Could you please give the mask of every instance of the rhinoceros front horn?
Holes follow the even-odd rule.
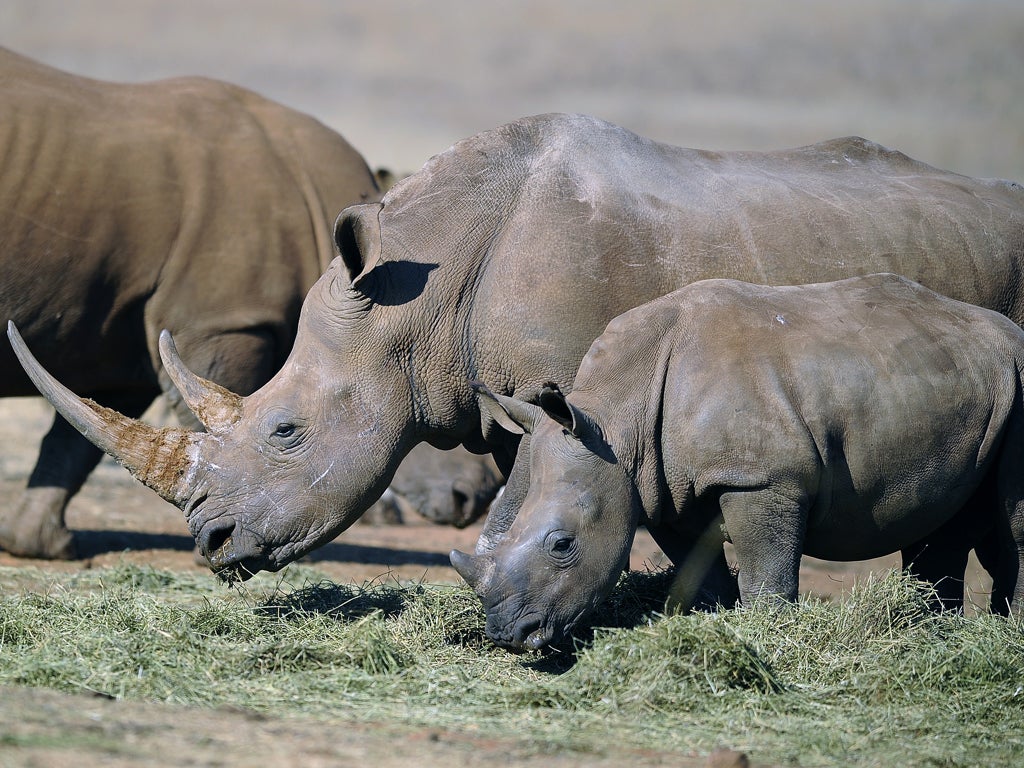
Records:
[[[208,432],[214,433],[227,431],[240,417],[242,398],[226,389],[193,373],[181,360],[170,332],[166,329],[161,332],[159,339],[159,350],[164,367],[175,386],[180,392],[185,403]]]
[[[98,447],[113,457],[138,479],[176,506],[182,507],[188,500],[188,482],[198,454],[198,443],[205,435],[183,429],[157,429],[88,400],[80,398],[57,381],[43,368],[29,351],[13,322],[8,322],[8,336],[14,351],[26,372],[40,392],[67,421]]]
[[[478,594],[485,591],[493,570],[493,563],[488,557],[480,555],[472,555],[456,550],[452,550],[449,556],[452,566],[460,575]]]

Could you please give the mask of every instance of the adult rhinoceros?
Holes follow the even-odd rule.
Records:
[[[283,566],[347,528],[383,491],[403,455],[420,441],[493,452],[506,472],[518,445],[480,411],[468,381],[478,379],[498,393],[533,402],[545,382],[554,381],[567,393],[587,348],[614,316],[698,279],[725,276],[770,284],[806,283],[882,271],[902,273],[948,295],[1024,320],[1021,268],[1024,244],[1024,188],[1004,181],[977,180],[938,170],[856,137],[786,151],[714,153],[666,146],[587,116],[547,115],[520,120],[458,143],[393,188],[380,203],[349,208],[335,225],[339,256],[306,296],[295,344],[287,362],[267,385],[246,398],[235,396],[188,373],[167,334],[161,340],[164,363],[209,434],[150,429],[118,414],[84,404],[24,356],[40,389],[81,431],[181,509],[213,567],[233,578]],[[487,550],[506,529],[528,486],[528,461],[517,461],[501,502],[490,516],[478,549]]]
[[[696,541],[716,555],[727,537],[735,546],[741,599],[748,605],[760,594],[795,601],[801,554],[836,560],[866,559],[896,552],[952,526],[963,540],[961,574],[968,550],[994,527],[1002,532],[1000,554],[1006,572],[996,574],[995,610],[1019,609],[1024,593],[1024,501],[1024,330],[995,312],[948,299],[898,275],[879,274],[822,284],[770,287],[728,280],[700,281],[617,317],[589,348],[568,398],[555,388],[543,389],[538,405],[484,392],[482,404],[514,431],[531,433],[531,486],[518,517],[493,551],[473,556],[452,552],[452,562],[479,594],[487,610],[487,633],[495,642],[516,649],[536,649],[559,639],[610,592],[627,560],[637,524],[647,523],[669,557],[691,552]],[[962,606],[963,585],[925,568],[917,575],[933,580],[946,608]],[[683,557],[677,599],[687,609],[699,583]]]
[[[194,77],[140,85],[119,85],[71,76],[0,48],[0,317],[14,319],[46,365],[74,388],[132,416],[140,415],[161,390],[173,393],[156,351],[160,329],[172,328],[185,347],[190,366],[242,394],[252,392],[278,369],[291,348],[303,296],[331,260],[330,222],[348,204],[380,198],[372,175],[360,155],[339,135],[309,117],[228,84]],[[0,546],[14,554],[41,557],[71,557],[74,542],[64,523],[64,508],[103,455],[58,415],[42,443],[37,463],[19,501],[4,500],[0,520]],[[37,394],[5,342],[0,345],[0,397]]]

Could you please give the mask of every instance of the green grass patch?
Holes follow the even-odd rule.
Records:
[[[40,591],[7,591],[0,600],[0,683],[203,706],[240,706],[265,713],[406,723],[516,737],[583,750],[598,750],[607,743],[665,750],[708,751],[723,743],[756,754],[758,762],[799,765],[880,765],[965,766],[1014,764],[1024,752],[1024,628],[1020,619],[930,613],[922,587],[898,573],[863,583],[839,603],[808,599],[791,608],[758,607],[715,614],[660,616],[669,576],[663,573],[625,575],[601,614],[569,644],[544,654],[513,655],[486,642],[480,603],[469,588],[391,583],[346,586],[323,581],[311,569],[292,569],[283,577],[259,577],[240,591],[225,590],[211,578],[126,566],[81,574]]]

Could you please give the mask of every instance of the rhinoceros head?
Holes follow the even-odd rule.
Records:
[[[626,564],[641,507],[634,487],[595,422],[551,385],[542,389],[538,406],[492,393],[479,386],[481,406],[506,428],[531,434],[530,489],[510,529],[489,552],[472,555],[453,550],[450,562],[482,599],[487,615],[486,632],[495,643],[515,650],[538,649],[560,639],[609,594]]]
[[[212,567],[229,580],[244,579],[259,570],[275,570],[328,541],[350,525],[383,493],[399,462],[413,445],[413,401],[407,357],[398,342],[380,338],[379,325],[367,321],[367,314],[386,311],[357,287],[361,265],[338,258],[312,288],[303,306],[296,342],[284,367],[263,388],[243,398],[195,375],[182,364],[169,333],[162,332],[159,345],[164,368],[206,430],[204,434],[181,429],[156,429],[77,397],[49,376],[27,350],[13,326],[8,327],[13,347],[38,388],[67,420],[154,490],[184,511],[188,525]],[[351,216],[337,237],[360,238],[359,216]],[[359,206],[372,218],[380,206]],[[363,246],[362,253],[372,252],[372,244]]]

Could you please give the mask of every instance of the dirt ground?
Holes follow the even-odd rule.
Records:
[[[714,149],[794,146],[840,135],[860,134],[935,165],[978,176],[997,176],[1024,181],[1024,5],[1006,0],[864,0],[830,3],[813,0],[723,0],[711,6],[692,0],[647,0],[625,5],[604,0],[523,0],[499,5],[440,0],[428,3],[243,0],[159,2],[155,0],[6,0],[0,7],[0,44],[76,73],[112,80],[140,80],[199,73],[233,81],[316,116],[346,136],[375,165],[407,173],[456,140],[523,115],[552,111],[588,112],[665,142]],[[304,765],[577,765],[700,765],[679,755],[622,753],[610,745],[606,755],[537,755],[513,737],[485,740],[476,735],[412,731],[398,723],[378,727],[267,720],[239,711],[206,712],[6,688],[0,692],[0,766],[246,765],[252,762]],[[83,559],[67,563],[33,563],[56,575],[128,559],[164,568],[193,569],[192,543],[179,513],[112,464],[104,463],[69,509]],[[310,558],[332,579],[359,582],[388,576],[437,582],[457,580],[446,559],[450,548],[472,549],[479,530],[454,531],[416,520],[403,527],[355,526]],[[8,503],[28,475],[48,412],[37,400],[0,401],[0,503]],[[806,561],[801,576],[804,590],[835,595],[872,570],[893,566],[893,557],[842,565]],[[662,564],[661,554],[645,534],[634,546],[633,567]],[[984,603],[987,583],[974,566],[969,580],[977,602]],[[0,552],[0,567],[30,565]]]

